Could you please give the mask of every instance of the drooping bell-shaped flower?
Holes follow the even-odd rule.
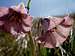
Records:
[[[17,35],[19,33],[25,33],[30,31],[31,30],[32,22],[32,17],[31,16],[27,14],[27,10],[24,5],[25,4],[20,4],[16,6],[12,6],[8,8],[6,7],[0,7],[0,31],[3,31],[11,33],[13,35]]]
[[[73,21],[72,18],[68,17],[70,16],[66,16],[62,18],[58,17],[60,18],[56,17],[51,17],[42,19],[41,25],[42,24],[43,31],[45,31],[45,32],[41,34],[42,35],[37,38],[37,42],[44,46],[44,47],[51,48],[57,47],[61,45],[67,38],[69,35],[70,31],[72,28]]]

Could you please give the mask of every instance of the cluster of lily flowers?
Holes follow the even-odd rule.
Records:
[[[66,16],[62,17],[46,17],[41,20],[41,25],[43,29],[44,33],[43,33],[39,36],[38,37],[36,40],[36,42],[43,46],[48,48],[52,48],[59,47],[59,45],[60,45],[66,40],[69,35],[70,32],[72,28],[73,23],[73,19],[69,16]],[[6,7],[0,7],[0,31],[8,32],[9,33],[13,36],[15,37],[20,36],[25,37],[26,33],[30,32],[32,28],[32,22],[33,18],[32,20],[33,17],[27,13],[27,8],[25,8],[24,4],[20,4],[16,6],[12,6],[8,8]]]

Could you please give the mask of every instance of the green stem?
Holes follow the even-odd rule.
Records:
[[[28,0],[27,6],[28,12],[29,13],[30,6],[31,2],[31,0]]]
[[[31,56],[35,56],[35,49],[34,40],[32,39],[32,35],[30,31],[29,33],[30,43],[31,55]]]

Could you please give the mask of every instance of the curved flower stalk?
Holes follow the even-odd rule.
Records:
[[[31,16],[27,14],[27,10],[24,5],[25,4],[20,3],[22,4],[20,4],[16,6],[12,6],[8,8],[6,7],[0,7],[0,31],[8,32],[15,36],[16,36],[23,33],[23,34],[29,32],[30,30],[31,32],[32,21],[32,17]],[[23,36],[24,36],[25,35],[23,35]]]
[[[50,48],[59,47],[67,38],[69,34],[72,27],[73,22],[72,18],[68,17],[70,16],[66,16],[62,18],[58,17],[51,17],[42,19],[41,24],[43,29],[43,33],[37,38],[37,42],[44,46],[45,47]]]

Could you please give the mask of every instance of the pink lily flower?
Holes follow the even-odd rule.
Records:
[[[28,15],[27,12],[27,11],[24,5],[22,4],[19,5],[10,7],[10,8],[5,7],[1,7],[0,10],[0,31],[8,32],[12,34],[13,35],[18,35],[16,34],[23,32],[21,33],[25,33],[31,31],[32,21],[32,16]]]
[[[43,46],[48,48],[52,48],[59,47],[62,43],[63,45],[63,43],[67,38],[69,35],[70,31],[72,28],[73,21],[72,18],[68,17],[70,16],[65,16],[64,18],[60,18],[59,16],[59,18],[55,17],[51,17],[43,19],[41,23],[42,25],[43,31],[44,31],[46,32],[42,33],[42,35],[37,38],[37,42]]]

